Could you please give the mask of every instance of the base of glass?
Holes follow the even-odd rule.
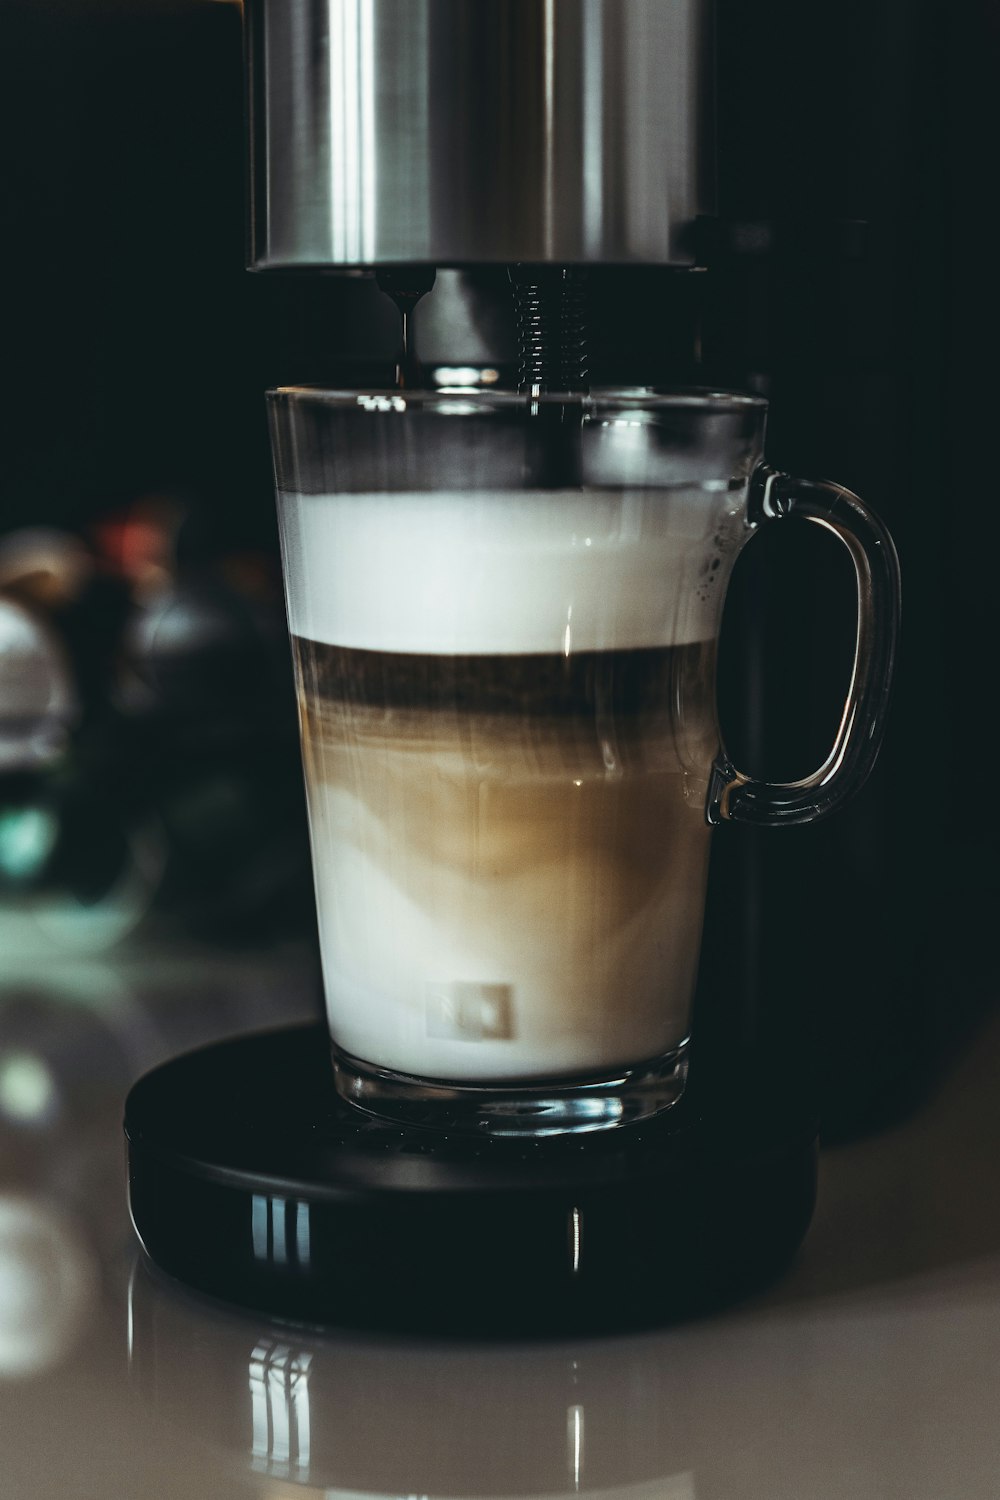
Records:
[[[591,1076],[526,1083],[464,1083],[420,1078],[367,1064],[333,1047],[333,1062],[337,1091],[347,1102],[373,1115],[416,1126],[466,1134],[517,1137],[538,1137],[605,1130],[649,1119],[675,1106],[683,1092],[688,1072],[688,1045],[686,1041],[665,1055],[601,1078]]]

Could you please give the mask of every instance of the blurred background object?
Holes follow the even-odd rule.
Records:
[[[0,929],[18,912],[23,922],[58,943],[100,948],[123,937],[148,918],[163,915],[182,929],[234,940],[272,933],[291,920],[298,931],[308,931],[309,885],[282,614],[267,553],[217,552],[203,542],[192,507],[170,496],[145,496],[94,523],[90,551],[71,532],[19,528],[0,540],[0,769]]]
[[[73,1224],[57,1210],[31,1199],[0,1193],[0,1380],[42,1373],[70,1353],[94,1307],[96,1276],[92,1255]]]
[[[74,715],[75,697],[61,644],[36,616],[10,598],[0,597],[0,775],[24,772],[50,764],[58,758]]]

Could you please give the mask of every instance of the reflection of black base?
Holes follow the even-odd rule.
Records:
[[[154,1415],[168,1441],[180,1446],[193,1467],[209,1449],[217,1467],[224,1454],[235,1492],[241,1466],[248,1480],[240,1495],[291,1499],[291,1483],[303,1486],[301,1498],[425,1496],[434,1500],[542,1496],[557,1500],[604,1496],[690,1496],[690,1485],[670,1479],[696,1468],[702,1484],[703,1452],[697,1444],[699,1403],[715,1414],[716,1388],[699,1378],[689,1350],[664,1347],[664,1337],[537,1340],[413,1339],[299,1328],[211,1305],[202,1297],[185,1295],[141,1262],[132,1268],[128,1303],[129,1381],[137,1406],[132,1434]],[[258,1479],[290,1483],[250,1491],[250,1471]],[[739,1433],[710,1447],[729,1456]],[[747,1422],[758,1421],[742,1402],[738,1409]]]
[[[798,1110],[759,1100],[726,1090],[724,1106],[693,1084],[681,1104],[655,1124],[534,1142],[449,1137],[416,1128],[400,1129],[360,1114],[338,1100],[332,1085],[327,1036],[322,1027],[298,1027],[222,1043],[174,1060],[143,1078],[125,1105],[131,1211],[144,1249],[163,1270],[205,1292],[278,1315],[306,1321],[441,1330],[521,1332],[624,1327],[690,1314],[746,1292],[781,1269],[795,1251],[811,1218],[816,1180],[815,1131]]]

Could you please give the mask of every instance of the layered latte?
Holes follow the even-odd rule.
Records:
[[[342,1052],[371,1066],[421,1078],[486,1083],[598,1076],[668,1053],[685,1043],[696,974],[708,854],[704,791],[718,742],[714,698],[715,642],[732,541],[733,495],[690,486],[676,491],[518,494],[281,496],[286,579],[298,689],[325,983],[332,1037]]]

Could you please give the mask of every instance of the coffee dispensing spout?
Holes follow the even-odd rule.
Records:
[[[382,269],[375,275],[379,289],[392,300],[401,316],[400,347],[396,364],[395,383],[399,389],[418,387],[421,383],[419,362],[417,358],[413,334],[413,314],[419,301],[432,289],[436,279],[435,267],[417,265]]]
[[[508,270],[514,304],[517,332],[517,388],[528,395],[549,392],[575,393],[588,389],[587,271],[583,267],[511,265]],[[400,315],[400,343],[394,379],[399,389],[419,387],[423,382],[413,331],[413,315],[417,306],[436,282],[436,269],[425,266],[382,268],[375,273],[378,287],[394,303]]]

